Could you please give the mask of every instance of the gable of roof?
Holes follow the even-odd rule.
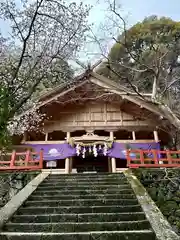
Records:
[[[87,82],[91,82],[113,93],[121,96],[122,98],[127,100],[133,103],[154,113],[162,118],[164,118],[165,117],[163,112],[159,109],[158,105],[154,103],[150,100],[151,94],[138,94],[125,87],[114,81],[113,80],[98,74],[98,73],[91,71],[86,71],[86,72],[82,74],[75,78],[71,85],[67,84],[63,84],[57,87],[48,93],[43,95],[39,98],[39,102],[38,106],[41,107],[54,101],[71,91],[87,83]]]
[[[123,98],[140,106],[141,107],[146,109],[160,116],[161,117],[165,117],[163,112],[158,106],[158,104],[152,102],[149,97],[151,97],[151,94],[136,94],[125,87],[121,85],[114,81],[111,81],[111,79],[109,79],[103,76],[93,72],[92,75],[95,79],[94,80],[90,80],[92,81],[98,85],[109,87],[109,91],[110,91],[122,96]],[[97,78],[100,81],[96,81]],[[123,92],[125,93],[122,93]]]
[[[61,84],[56,87],[48,92],[41,95],[40,96],[38,100],[40,102],[42,102],[48,99],[57,95],[62,92],[68,90],[66,89],[71,89],[77,86],[88,78],[90,74],[90,71],[88,70],[83,73],[75,77],[72,81],[64,83]]]

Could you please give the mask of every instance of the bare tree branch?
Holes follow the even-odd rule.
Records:
[[[125,78],[127,82],[128,82],[132,89],[132,91],[133,89],[136,94],[137,92],[137,95],[141,97],[141,98],[145,100],[144,96],[140,94],[137,90],[137,87],[132,84],[131,81],[130,82],[128,78]],[[111,68],[110,69],[111,71],[119,77],[121,77],[118,73]]]
[[[15,71],[14,74],[13,80],[17,77],[19,70],[22,64],[23,60],[27,45],[27,42],[31,34],[33,27],[35,21],[38,13],[38,11],[40,7],[44,0],[40,0],[39,5],[38,3],[34,14],[31,21],[27,35],[24,39],[23,42],[23,46],[21,54],[19,61],[19,62]],[[21,34],[22,36],[22,33]]]

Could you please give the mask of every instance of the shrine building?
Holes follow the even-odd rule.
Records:
[[[11,168],[15,167],[16,158],[21,150],[28,151],[28,156],[25,157],[26,165],[22,166],[32,166],[33,160],[37,162],[41,159],[42,163],[38,167],[45,169],[55,168],[66,173],[87,172],[116,172],[118,169],[132,167],[138,164],[144,166],[147,164],[160,164],[158,157],[158,153],[168,142],[170,137],[165,129],[169,123],[159,108],[150,101],[152,94],[139,94],[107,78],[92,71],[87,71],[74,79],[73,84],[63,84],[40,97],[38,104],[39,111],[47,117],[40,123],[40,131],[26,131],[22,137],[14,136],[15,142],[14,147],[15,151],[11,162]],[[139,163],[136,155],[140,154],[141,160]],[[152,152],[148,158],[148,151]],[[165,165],[168,162],[160,162]],[[36,152],[34,159],[33,152]],[[146,157],[144,156],[145,152],[147,152]],[[42,152],[38,157],[38,153]],[[146,158],[150,160],[146,162]],[[12,161],[15,161],[13,166]],[[27,164],[30,160],[30,165]],[[170,163],[175,165],[175,162]]]

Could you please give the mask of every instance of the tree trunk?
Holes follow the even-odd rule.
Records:
[[[179,130],[180,130],[180,120],[178,118],[173,112],[167,105],[162,105],[164,104],[160,105],[159,104],[159,108],[163,111],[164,115],[169,121],[169,122]]]
[[[157,92],[157,76],[154,76],[154,80],[152,90],[152,101],[154,102],[156,98]]]

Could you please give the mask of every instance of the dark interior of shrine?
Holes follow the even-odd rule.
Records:
[[[108,172],[108,157],[104,156],[100,156],[94,157],[94,155],[89,155],[84,158],[81,156],[75,156],[73,159],[73,168],[76,168],[77,170],[77,172]]]

